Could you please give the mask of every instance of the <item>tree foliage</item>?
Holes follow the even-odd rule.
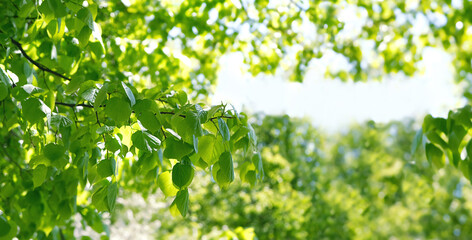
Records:
[[[251,170],[240,172],[245,176],[250,173],[255,177],[245,179],[253,184],[262,176],[262,167],[251,160],[256,150],[256,137],[246,115],[237,113],[231,106],[222,104],[209,107],[191,100],[205,100],[208,79],[214,80],[214,61],[209,48],[203,48],[186,57],[175,47],[170,46],[175,39],[167,36],[171,29],[193,19],[183,6],[176,17],[166,6],[143,7],[146,3],[127,8],[121,1],[96,2],[71,0],[19,1],[1,1],[1,20],[0,78],[1,122],[0,203],[2,231],[0,238],[72,238],[75,226],[73,216],[79,214],[82,223],[99,232],[109,233],[100,212],[113,212],[120,189],[130,189],[146,195],[160,189],[174,200],[170,208],[174,214],[186,216],[190,204],[188,188],[194,180],[195,167],[212,172],[214,180],[224,189],[235,179],[233,158],[252,166]],[[200,29],[202,37],[212,29]],[[238,151],[241,157],[235,158],[231,155]]]
[[[187,215],[191,195],[187,188],[198,179],[195,169],[206,169],[221,188],[228,188],[238,175],[235,166],[238,162],[240,179],[253,185],[263,178],[262,156],[257,153],[256,135],[245,114],[239,114],[227,104],[204,107],[216,77],[218,58],[229,51],[241,52],[252,73],[274,73],[278,69],[292,71],[292,80],[301,81],[309,63],[329,52],[339,53],[349,62],[347,70],[326,69],[327,75],[345,80],[362,81],[392,73],[414,74],[423,49],[427,46],[440,47],[452,54],[458,81],[471,79],[471,3],[465,0],[459,5],[444,1],[399,2],[385,1],[375,3],[360,1],[301,2],[295,1],[192,1],[110,0],[106,1],[80,0],[13,0],[0,2],[0,110],[1,114],[0,143],[0,202],[0,238],[45,238],[72,237],[74,227],[70,218],[78,212],[83,223],[98,232],[108,233],[100,212],[113,211],[120,188],[136,191],[146,196],[160,188],[165,195],[174,199],[170,207],[174,214]],[[426,157],[437,167],[444,167],[446,158],[470,179],[470,129],[471,107],[450,112],[448,119],[426,117],[422,130],[429,142],[425,143]],[[415,139],[415,150],[423,144],[421,131]],[[307,168],[296,169],[297,174],[305,173]],[[374,57],[368,60],[365,56],[372,52]]]

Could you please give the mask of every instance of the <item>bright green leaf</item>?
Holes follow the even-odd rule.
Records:
[[[45,165],[41,164],[35,167],[33,171],[33,183],[35,188],[41,185],[45,181],[47,173],[48,168]]]
[[[189,194],[187,189],[185,189],[178,192],[174,200],[171,205],[171,212],[175,217],[179,212],[181,216],[186,217],[187,213],[188,213],[189,201]]]
[[[194,168],[189,164],[180,163],[180,162],[175,164],[172,170],[172,181],[174,185],[176,188],[181,190],[188,187],[191,183],[193,179],[194,175]]]
[[[437,168],[441,168],[444,167],[445,163],[445,158],[443,152],[438,148],[434,145],[430,143],[427,143],[426,146],[426,154],[428,161],[434,164]]]
[[[157,149],[161,143],[161,141],[155,136],[145,131],[137,131],[132,135],[131,139],[135,147],[141,150],[151,152],[157,150]]]
[[[166,171],[159,174],[158,181],[158,183],[159,187],[166,197],[173,196],[174,196],[177,194],[178,190],[174,185],[172,181],[172,176],[170,171]]]
[[[122,86],[129,100],[130,100],[131,106],[134,106],[136,103],[136,101],[133,93],[129,87],[123,82],[121,82],[122,84]]]
[[[109,212],[113,212],[115,208],[115,205],[118,192],[118,185],[116,182],[112,182],[114,183],[109,184],[107,190],[107,202],[108,210]]]
[[[105,112],[106,114],[116,122],[120,123],[124,122],[128,120],[131,114],[131,109],[129,103],[121,98],[114,97],[109,100],[106,105]]]
[[[226,123],[222,118],[218,118],[218,122],[220,133],[222,136],[224,141],[229,141],[230,139],[230,132],[228,127]]]
[[[30,98],[28,99],[22,103],[23,117],[31,123],[36,123],[40,121],[49,114],[51,113],[51,111],[40,99],[34,98]]]

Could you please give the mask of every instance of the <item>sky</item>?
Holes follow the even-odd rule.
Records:
[[[275,76],[261,75],[254,77],[247,72],[241,54],[233,53],[223,56],[219,63],[221,67],[218,76],[218,82],[212,100],[213,105],[225,102],[233,104],[238,111],[245,111],[251,113],[262,113],[272,115],[287,114],[292,117],[308,117],[315,126],[331,132],[345,129],[355,122],[359,123],[370,120],[383,123],[395,120],[403,120],[409,118],[421,119],[427,112],[435,116],[447,116],[448,110],[464,105],[459,86],[453,83],[453,67],[451,63],[451,56],[441,50],[433,48],[426,48],[423,53],[423,59],[418,66],[424,70],[412,77],[407,77],[400,74],[385,78],[381,81],[353,82],[343,82],[333,79],[325,79],[323,67],[339,63],[338,55],[331,53],[325,54],[320,60],[312,61],[305,76],[303,83],[291,82],[284,78],[285,73]]]

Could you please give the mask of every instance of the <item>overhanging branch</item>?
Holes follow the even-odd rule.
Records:
[[[55,102],[55,105],[59,105],[69,107],[79,107],[90,108],[94,108],[94,106],[93,105],[85,104],[76,104],[60,102]],[[177,114],[175,112],[165,111],[161,111],[160,114],[167,115],[173,115]],[[221,115],[223,116],[213,117],[209,119],[212,120],[219,118],[225,118],[230,119],[234,117],[230,116],[227,116]],[[180,114],[179,115],[180,117],[185,118],[186,118],[186,115]]]
[[[20,43],[12,38],[11,39],[12,43],[17,46],[20,51],[24,57],[34,65],[40,69],[44,71],[48,72],[54,75],[59,77],[70,81],[71,79],[72,78],[63,75],[55,71],[54,71],[40,63],[34,60],[29,56],[27,55],[22,46],[21,43]]]

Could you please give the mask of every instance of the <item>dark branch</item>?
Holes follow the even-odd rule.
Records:
[[[88,108],[93,108],[93,106],[92,105],[84,104],[75,104],[67,103],[59,102],[55,102],[56,105],[60,105],[70,107],[79,107],[77,106]]]
[[[25,58],[37,67],[42,70],[50,73],[61,78],[65,79],[70,81],[72,79],[70,78],[52,70],[49,68],[34,60],[29,56],[26,53],[23,48],[21,44],[12,38],[11,39],[12,43],[18,47],[18,48]]]
[[[210,120],[219,119],[217,118],[222,118],[231,119],[235,117],[231,116],[226,116],[222,115],[224,116],[219,116],[210,118]]]
[[[59,102],[55,102],[56,105],[58,105],[70,107],[79,107],[77,106],[88,108],[94,108],[94,106],[86,104],[76,104]],[[223,118],[230,119],[234,118],[233,116],[229,116],[221,115],[223,116],[219,116],[210,118],[210,120],[218,119],[219,118]],[[161,110],[160,114],[167,115],[175,115],[175,113],[174,112],[162,111]],[[180,114],[179,115],[180,117],[185,118],[186,118],[186,115]],[[98,120],[98,117],[97,118]]]
[[[55,102],[56,105],[58,105],[70,107],[81,107],[90,108],[94,108],[94,106],[86,104],[77,104],[67,103],[59,102]],[[161,114],[174,115],[176,114],[173,112],[169,112],[163,111],[159,113]],[[182,114],[179,114],[180,117],[186,118],[186,116]]]
[[[175,115],[175,113],[173,112],[160,112],[160,114]],[[186,116],[182,114],[179,114],[180,117],[185,118],[186,118]]]

